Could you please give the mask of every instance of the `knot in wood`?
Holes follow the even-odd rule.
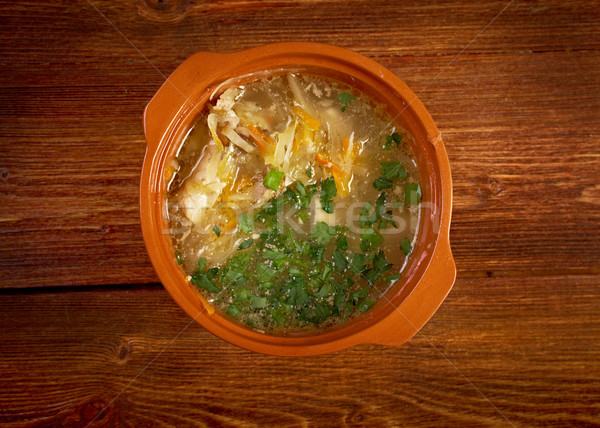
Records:
[[[81,408],[80,413],[80,417],[82,421],[90,422],[99,420],[103,419],[106,415],[106,411],[107,406],[105,401],[99,398],[98,398],[87,401]]]
[[[189,4],[189,0],[139,0],[138,9],[140,16],[152,21],[165,22],[173,22],[181,20],[184,16]]]

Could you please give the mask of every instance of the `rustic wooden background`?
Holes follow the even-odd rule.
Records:
[[[14,426],[153,426],[157,425],[264,426],[563,426],[600,424],[600,4],[596,1],[324,1],[76,0],[20,1],[0,1],[0,424]],[[457,282],[443,306],[415,338],[400,348],[364,345],[330,355],[292,359],[253,354],[222,342],[191,321],[161,287],[146,254],[139,227],[138,182],[145,146],[141,120],[143,108],[168,75],[189,55],[201,50],[234,51],[274,41],[318,41],[346,47],[377,60],[397,74],[421,97],[443,134],[455,179],[451,239],[458,270]]]

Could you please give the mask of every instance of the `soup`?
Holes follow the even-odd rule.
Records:
[[[215,308],[240,323],[265,333],[281,334],[331,327],[348,321],[368,311],[402,275],[418,232],[421,192],[417,167],[411,149],[412,137],[397,125],[384,108],[359,91],[339,81],[306,73],[287,73],[258,78],[246,84],[232,86],[209,102],[181,145],[167,170],[167,214],[176,259],[185,272],[189,283]]]

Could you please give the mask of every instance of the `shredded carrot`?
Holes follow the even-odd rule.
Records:
[[[263,133],[257,128],[252,124],[247,125],[247,127],[250,132],[251,136],[259,150],[264,154],[269,152],[273,146],[273,144],[269,136]]]
[[[349,194],[349,186],[348,181],[345,176],[339,174],[335,171],[332,171],[332,172],[338,193],[341,197],[346,198]]]
[[[310,128],[315,131],[319,129],[320,125],[320,123],[317,119],[313,117],[300,107],[296,105],[293,105],[293,110],[298,117]]]
[[[349,138],[344,137],[343,140],[343,146],[344,152],[347,152],[349,147]]]
[[[321,152],[318,152],[315,156],[315,161],[316,161],[324,166],[331,171],[337,173],[340,177],[345,177],[346,173],[338,166],[331,161],[327,156],[327,155]]]
[[[312,143],[315,139],[315,131],[305,126],[298,125],[295,132],[293,149],[295,153],[301,145],[306,142]]]

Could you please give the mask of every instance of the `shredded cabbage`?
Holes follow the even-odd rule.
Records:
[[[256,149],[248,143],[238,134],[237,134],[235,130],[229,126],[228,126],[223,129],[222,133],[234,144],[249,153],[253,153]]]

